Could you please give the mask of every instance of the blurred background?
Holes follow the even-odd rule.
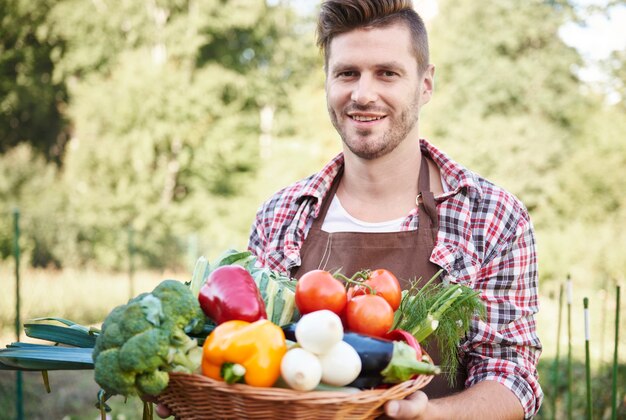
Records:
[[[198,255],[214,258],[229,248],[244,249],[256,210],[275,190],[314,172],[341,150],[340,142],[325,113],[323,61],[313,42],[318,1],[293,0],[0,0],[0,286],[0,347],[16,340],[15,233],[18,220],[21,281],[21,320],[42,316],[59,316],[97,326],[114,306],[170,277],[188,281]],[[556,329],[561,312],[565,323],[565,302],[558,299],[565,278],[571,276],[573,286],[571,343],[575,374],[584,377],[583,296],[589,297],[592,314],[592,360],[597,418],[607,415],[615,339],[616,287],[626,274],[626,0],[413,0],[430,30],[431,60],[436,66],[436,94],[421,116],[421,134],[459,162],[517,195],[528,206],[537,232],[540,268],[541,312],[537,322],[545,348],[540,367],[546,399],[539,417],[562,418],[566,401],[564,376],[554,358],[567,352],[566,328]],[[95,418],[95,388],[88,373],[59,373],[51,377],[53,394],[43,397],[40,377],[27,374],[27,391],[39,401],[27,407],[30,418]],[[0,418],[13,418],[13,372],[0,372]],[[625,415],[626,355],[618,358],[621,382],[620,413]],[[580,382],[575,409],[584,414],[584,382]],[[132,401],[116,412],[133,419]]]

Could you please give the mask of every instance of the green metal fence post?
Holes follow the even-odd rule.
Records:
[[[616,290],[616,308],[615,329],[614,348],[613,363],[612,386],[612,395],[611,397],[612,401],[611,408],[611,420],[617,420],[617,387],[618,365],[618,355],[619,335],[620,313],[620,285],[617,285]]]
[[[572,283],[570,275],[568,274],[566,283],[567,305],[567,319],[568,341],[567,373],[567,392],[568,396],[567,405],[567,416],[568,420],[572,420],[573,410],[573,404],[572,383],[573,379],[572,374],[572,327],[571,325],[572,317],[571,313],[573,296]]]
[[[15,330],[17,342],[20,340],[21,325],[20,312],[20,257],[19,238],[20,234],[19,223],[20,212],[17,208],[13,210],[14,234],[14,248],[15,270],[16,305],[15,310]],[[16,419],[21,420],[24,418],[23,407],[23,383],[22,372],[18,370],[16,373]]]
[[[587,419],[591,420],[593,417],[592,388],[591,387],[591,373],[590,350],[590,338],[589,315],[589,301],[588,297],[584,297],[583,301],[584,313],[585,337],[585,361],[586,383],[587,409]]]
[[[552,400],[552,418],[556,420],[558,391],[559,371],[560,345],[561,337],[562,311],[563,294],[564,290],[563,284],[560,284],[559,288],[558,307],[557,331],[556,353],[553,368],[553,389],[554,394]]]

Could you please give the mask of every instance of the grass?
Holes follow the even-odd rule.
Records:
[[[129,277],[126,273],[108,273],[72,270],[56,271],[26,270],[21,274],[21,323],[31,318],[46,316],[62,317],[87,325],[99,325],[113,307],[126,302],[130,296]],[[591,318],[591,363],[594,410],[594,419],[610,419],[611,369],[614,342],[615,288],[612,284],[590,284],[582,279],[573,278],[574,288],[572,310],[572,345],[574,382],[573,387],[573,418],[583,418],[585,414],[585,389],[583,297],[589,297]],[[46,395],[40,373],[24,371],[25,418],[98,419],[98,412],[94,406],[97,390],[91,371],[61,372],[50,372],[52,393]],[[566,310],[564,304],[562,312],[563,321],[560,340],[560,359],[557,390],[552,383],[554,359],[556,355],[558,306],[558,284],[541,285],[541,311],[537,318],[537,329],[544,346],[539,366],[540,379],[545,395],[544,403],[536,419],[566,419],[567,400],[566,365],[567,347]],[[0,280],[4,291],[0,296],[0,348],[15,340],[14,326],[15,292],[14,270],[11,265],[0,265]],[[0,418],[15,418],[15,372],[0,371]],[[134,275],[133,295],[152,290],[162,279],[171,278],[186,281],[191,273],[173,273],[141,272]],[[622,305],[622,315],[620,336],[619,411],[618,418],[626,418],[626,354],[623,350],[626,343],[626,315]],[[130,419],[139,418],[142,406],[136,398],[126,402],[120,396],[110,399],[113,410],[111,419]],[[556,396],[556,417],[552,412],[552,402]],[[22,341],[34,341],[22,335]]]
[[[95,420],[100,418],[99,410],[95,408],[96,396],[99,388],[93,379],[93,371],[54,371],[49,373],[51,393],[47,394],[44,387],[41,374],[37,372],[23,372],[23,382],[24,418],[29,419]],[[0,371],[0,419],[16,419],[16,402],[15,382],[16,372]],[[138,398],[131,398],[126,401],[120,397],[114,397],[107,402],[112,409],[109,420],[141,419],[142,405]]]
[[[106,273],[89,270],[85,271],[75,270],[52,271],[48,270],[26,270],[20,275],[21,315],[22,325],[26,320],[38,317],[51,316],[64,318],[88,325],[98,325],[115,306],[126,303],[129,298],[142,292],[151,291],[162,279],[171,278],[186,281],[191,277],[190,273],[174,273],[140,272],[134,274],[132,293],[128,274],[122,273]],[[0,346],[3,347],[10,342],[15,340],[15,278],[13,266],[0,265],[0,281],[3,286],[3,291],[0,295]]]
[[[616,305],[615,285],[608,282],[598,285],[588,284],[573,278],[573,296],[571,309],[572,319],[572,376],[574,380],[572,386],[573,418],[584,418],[586,414],[585,353],[585,342],[583,298],[588,296],[590,304],[590,358],[592,382],[593,412],[593,419],[610,419],[611,410],[612,366],[613,359]],[[545,395],[544,402],[536,419],[567,419],[567,406],[568,402],[567,389],[567,311],[565,294],[563,300],[559,358],[556,390],[553,383],[554,373],[554,361],[556,356],[559,284],[550,284],[541,288],[541,309],[537,319],[538,332],[544,347],[539,366],[540,381]],[[622,286],[618,362],[619,367],[618,380],[618,418],[626,418],[626,355],[623,350],[626,345],[626,317],[624,313],[624,290]],[[552,406],[556,397],[556,413],[553,413]]]

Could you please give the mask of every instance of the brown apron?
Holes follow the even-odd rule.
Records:
[[[430,190],[429,173],[426,159],[423,154],[418,182],[418,198],[420,197],[418,209],[418,231],[406,231],[387,233],[340,232],[332,233],[324,232],[321,228],[331,202],[336,192],[343,173],[343,168],[336,176],[329,192],[323,200],[319,215],[313,222],[301,250],[302,264],[292,270],[292,277],[297,278],[310,270],[321,269],[332,272],[339,269],[348,277],[361,270],[383,268],[389,270],[395,274],[404,290],[408,287],[411,279],[421,279],[425,282],[433,276],[440,268],[430,261],[438,230],[438,219],[434,196]],[[459,367],[455,387],[451,388],[444,375],[437,375],[424,389],[430,399],[445,396],[463,389],[466,376],[465,368]],[[433,340],[426,349],[436,364],[440,364],[440,355],[437,343]]]

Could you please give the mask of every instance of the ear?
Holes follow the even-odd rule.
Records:
[[[429,102],[433,94],[434,88],[434,81],[435,65],[429,64],[427,68],[423,73],[420,78],[420,87],[421,105],[425,104]]]

